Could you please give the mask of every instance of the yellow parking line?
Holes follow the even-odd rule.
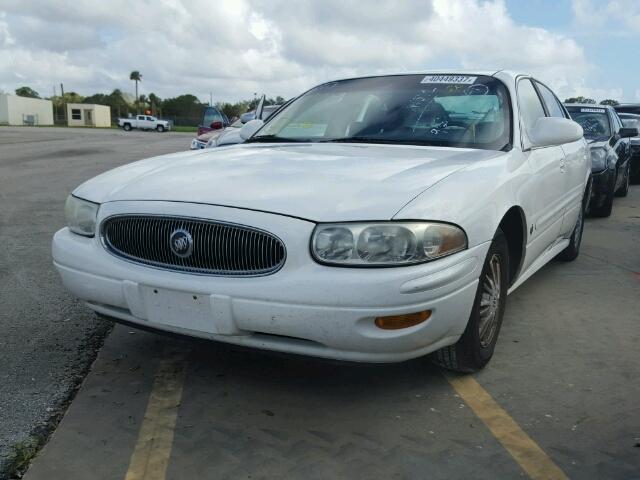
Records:
[[[178,410],[182,397],[183,385],[187,367],[187,353],[165,349],[164,358],[160,361],[148,403],[146,412],[139,433],[137,442],[131,457],[125,480],[164,480],[172,448],[174,433]]]
[[[444,374],[448,381],[464,401],[485,424],[496,438],[514,458],[531,479],[539,480],[564,480],[568,478],[564,473],[538,445],[526,434],[506,411],[502,409],[485,389],[472,376],[453,376]]]

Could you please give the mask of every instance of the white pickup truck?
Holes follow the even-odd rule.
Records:
[[[123,128],[125,131],[129,131],[135,128],[143,130],[156,130],[159,132],[163,132],[170,129],[170,122],[163,120],[159,120],[155,117],[146,115],[139,115],[129,118],[118,118],[118,126]]]

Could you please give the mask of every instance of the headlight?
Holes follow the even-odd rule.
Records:
[[[598,147],[591,149],[591,164],[593,172],[598,172],[607,169],[607,152],[603,147]]]
[[[90,237],[95,235],[96,218],[98,212],[99,204],[87,201],[70,195],[67,199],[65,205],[65,214],[68,226],[71,231],[77,234]]]
[[[209,148],[216,147],[216,143],[217,137],[213,137],[207,141],[205,148]]]
[[[379,223],[359,223],[319,224],[313,232],[311,245],[313,257],[321,263],[350,266],[387,266],[416,264],[440,258],[467,249],[467,236],[462,229],[453,225],[429,222],[381,222]]]
[[[198,144],[197,139],[193,138],[191,142],[190,149],[198,149]]]

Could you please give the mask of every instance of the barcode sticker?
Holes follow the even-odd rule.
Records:
[[[477,78],[476,76],[458,75],[427,75],[422,79],[420,83],[425,84],[453,84],[470,85],[474,84]]]

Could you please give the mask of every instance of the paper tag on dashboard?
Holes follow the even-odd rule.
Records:
[[[583,113],[605,113],[607,112],[603,109],[591,108],[581,108],[580,112],[581,111]]]
[[[470,85],[474,84],[477,78],[476,76],[458,75],[427,75],[422,79],[420,83],[425,84],[453,84]]]

